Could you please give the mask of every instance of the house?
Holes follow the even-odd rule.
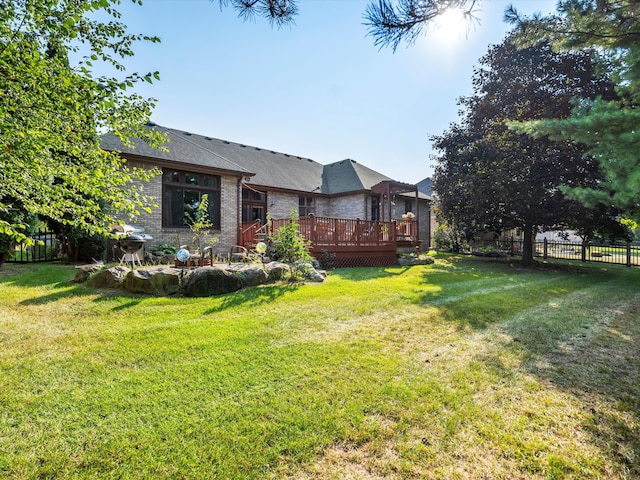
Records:
[[[137,221],[153,239],[154,245],[166,243],[174,244],[187,243],[190,237],[187,225],[188,216],[195,211],[203,194],[208,194],[210,219],[213,224],[212,232],[219,240],[215,247],[221,253],[247,241],[243,231],[249,225],[263,225],[269,216],[273,220],[289,218],[292,207],[297,207],[300,217],[352,219],[361,221],[388,222],[402,219],[402,215],[409,211],[416,214],[415,227],[411,237],[414,243],[429,239],[429,196],[419,193],[415,185],[398,182],[351,159],[347,159],[326,165],[321,164],[311,159],[191,133],[149,123],[149,127],[167,135],[166,151],[157,150],[140,141],[134,143],[134,148],[124,147],[115,135],[107,134],[102,137],[102,147],[106,150],[120,152],[130,166],[147,169],[159,168],[163,173],[142,186],[145,193],[154,197],[160,206],[149,215],[144,214]]]

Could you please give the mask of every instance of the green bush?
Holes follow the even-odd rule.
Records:
[[[290,265],[292,272],[292,277],[297,278],[303,267],[301,266],[314,260],[310,253],[310,242],[303,237],[299,231],[299,217],[297,208],[293,207],[290,212],[291,219],[282,226],[276,231],[271,233],[270,240],[272,255],[274,259]]]

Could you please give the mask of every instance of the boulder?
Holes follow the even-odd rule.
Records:
[[[85,265],[77,266],[76,274],[72,282],[75,283],[82,283],[86,282],[93,273],[101,270],[105,266],[102,264],[89,264]]]
[[[94,288],[122,288],[126,275],[132,270],[123,266],[116,266],[99,271],[96,275],[90,278],[87,282],[88,285]]]
[[[128,273],[125,280],[125,288],[129,291],[135,293],[144,293],[161,296],[166,295],[172,295],[178,293],[181,280],[184,274],[182,270],[177,268],[160,266],[155,268],[133,270]]]
[[[398,258],[398,265],[403,266],[426,265],[432,264],[435,262],[434,258],[429,256],[423,257],[414,257],[411,256],[407,257],[402,257]]]
[[[284,263],[274,261],[269,263],[265,264],[265,269],[268,276],[271,281],[276,281],[283,280],[289,277],[291,273],[291,269],[289,265]]]
[[[263,284],[269,282],[269,276],[266,271],[262,268],[254,265],[249,265],[237,270],[236,274],[241,280],[244,286],[255,286]]]
[[[188,297],[204,297],[208,296],[219,295],[236,291],[242,288],[242,281],[240,277],[232,272],[218,268],[208,266],[195,269],[186,279],[183,288],[183,294]]]
[[[325,280],[327,275],[325,271],[316,269],[309,264],[303,271],[303,277],[307,280],[312,282],[321,283]]]

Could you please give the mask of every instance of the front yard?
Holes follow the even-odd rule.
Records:
[[[54,265],[6,265],[0,273],[0,478],[67,478],[374,479],[589,478],[630,479],[640,476],[640,269],[619,266],[555,263],[527,271],[504,261],[440,256],[432,266],[332,270],[325,283],[265,285],[213,298],[157,298],[94,290],[67,282],[75,274],[73,267]]]

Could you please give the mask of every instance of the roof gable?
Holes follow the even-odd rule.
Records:
[[[330,164],[324,166],[323,172],[322,193],[331,194],[343,193],[353,191],[370,190],[372,186],[385,180],[391,180],[390,178],[375,171],[350,159],[346,159],[341,161]]]

